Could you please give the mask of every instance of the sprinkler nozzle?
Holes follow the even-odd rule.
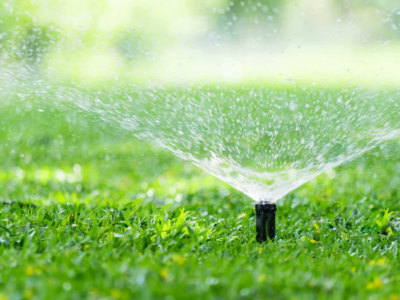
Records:
[[[273,241],[275,237],[275,222],[276,204],[270,202],[262,201],[255,204],[256,216],[256,239],[258,243],[262,243],[267,241],[267,237]]]

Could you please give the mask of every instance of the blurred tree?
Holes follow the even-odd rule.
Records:
[[[282,15],[280,13],[287,3],[293,0],[284,1],[274,0],[233,0],[228,2],[225,7],[217,10],[216,26],[216,30],[224,33],[225,40],[236,40],[255,33],[268,34],[268,30],[279,30],[282,26]]]
[[[0,47],[0,51],[4,59],[20,62],[30,66],[35,66],[35,70],[43,61],[44,57],[57,42],[57,38],[58,34],[56,29],[52,26],[36,25],[36,20],[32,13],[35,9],[34,4],[29,0],[16,0],[5,3],[0,8]]]
[[[18,40],[17,46],[16,57],[20,60],[24,61],[32,66],[39,66],[43,61],[45,56],[57,42],[57,32],[51,27],[36,27],[32,25],[25,28],[25,34],[21,36]]]
[[[142,61],[154,58],[155,55],[154,50],[154,46],[151,40],[144,34],[138,30],[134,29],[128,29],[127,31],[121,32],[116,33],[115,42],[115,46],[117,51],[121,56],[125,62],[130,63],[134,63],[138,61]]]

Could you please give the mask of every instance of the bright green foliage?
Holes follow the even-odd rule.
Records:
[[[320,176],[278,202],[276,242],[262,245],[255,243],[254,202],[193,167],[160,150],[154,149],[105,124],[55,110],[48,112],[25,111],[14,104],[0,109],[0,201],[17,201],[16,204],[0,205],[0,299],[275,299],[400,299],[400,277],[398,243],[400,238],[399,211],[400,158],[399,145],[393,143],[331,173]]]

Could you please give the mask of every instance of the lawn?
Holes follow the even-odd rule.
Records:
[[[255,223],[254,202],[234,189],[167,152],[134,138],[129,132],[114,128],[108,124],[72,111],[53,109],[42,112],[31,106],[13,103],[0,106],[0,201],[4,203],[0,208],[0,300],[29,299],[322,299],[400,299],[400,277],[398,247],[400,236],[399,194],[400,178],[400,145],[394,141],[307,183],[278,202],[277,235],[275,243],[257,244],[255,240]]]

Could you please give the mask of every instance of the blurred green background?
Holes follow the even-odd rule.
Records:
[[[41,72],[67,80],[81,80],[87,83],[97,83],[113,79],[143,82],[154,80],[175,84],[184,82],[197,83],[204,81],[282,83],[292,82],[324,85],[371,84],[388,85],[399,84],[395,66],[400,62],[399,40],[400,36],[400,8],[396,1],[386,0],[360,1],[338,0],[276,1],[272,0],[248,1],[186,1],[182,0],[166,1],[131,1],[127,0],[105,1],[83,1],[5,0],[0,7],[0,60],[32,66],[33,73]]]

